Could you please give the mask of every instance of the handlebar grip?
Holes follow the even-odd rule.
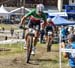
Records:
[[[18,27],[21,29],[24,27],[20,26]]]
[[[26,30],[28,28],[22,27],[24,26],[19,26],[20,29],[22,29]]]

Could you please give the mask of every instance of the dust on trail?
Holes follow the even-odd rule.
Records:
[[[48,52],[46,51],[46,46],[40,46],[40,47],[37,46],[37,49],[36,49],[36,55],[35,56],[31,56],[30,64],[28,64],[26,63],[26,53],[24,52],[23,53],[18,53],[18,54],[10,55],[10,56],[4,56],[3,57],[2,56],[0,57],[0,68],[42,68],[42,64],[43,66],[46,64],[47,65],[47,64],[58,63],[58,60],[57,59],[58,59],[58,49],[55,50],[55,49],[52,49],[52,52]],[[48,68],[51,68],[47,66]],[[56,67],[53,67],[53,68],[56,68]],[[55,59],[56,57],[57,59]],[[44,64],[44,65],[43,64]],[[53,65],[54,66],[54,65]],[[58,66],[57,66],[58,67]],[[45,68],[45,67],[44,68]]]

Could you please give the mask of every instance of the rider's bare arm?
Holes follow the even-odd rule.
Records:
[[[31,10],[29,13],[25,14],[26,15],[22,17],[21,20],[20,24],[23,25],[21,24],[25,24],[25,20],[33,14],[34,14],[34,11],[36,10]]]
[[[27,17],[25,16],[23,16],[21,20],[20,25],[24,24],[26,22],[24,22]]]
[[[46,24],[47,23],[42,22],[44,23],[41,23],[41,30],[45,28]]]

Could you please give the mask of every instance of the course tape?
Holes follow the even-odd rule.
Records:
[[[61,52],[69,52],[70,53],[75,52],[75,49],[69,49],[61,48],[61,50],[60,48]]]
[[[13,44],[19,42],[24,42],[24,39],[9,39],[11,40],[6,40],[0,41],[0,44]]]

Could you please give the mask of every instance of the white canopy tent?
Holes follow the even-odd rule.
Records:
[[[9,12],[11,16],[13,14],[19,15],[23,15],[31,10],[27,9],[29,8],[24,8],[22,5],[22,7],[15,9]]]
[[[5,9],[3,5],[1,5],[0,10],[0,16],[4,18],[8,19],[9,12]]]

